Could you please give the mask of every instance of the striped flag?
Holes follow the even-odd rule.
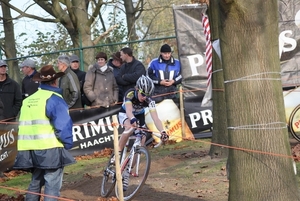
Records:
[[[202,101],[201,105],[204,106],[211,106],[212,104],[212,100],[211,102],[212,96],[212,85],[211,81],[212,75],[212,50],[211,35],[209,21],[208,16],[202,13],[202,24],[204,29],[204,33],[206,40],[206,48],[205,52],[206,62],[206,69],[208,77],[207,80],[207,89]]]
[[[208,76],[207,85],[208,87],[211,81],[212,71],[212,52],[211,35],[209,21],[208,16],[204,14],[202,14],[202,23],[204,30],[204,32],[206,40],[206,48],[205,52],[206,60],[206,69]]]

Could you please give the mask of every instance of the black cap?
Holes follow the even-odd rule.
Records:
[[[172,52],[171,47],[167,44],[165,44],[161,47],[160,52]]]

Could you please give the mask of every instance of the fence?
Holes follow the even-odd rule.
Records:
[[[18,71],[19,69],[18,65],[22,61],[27,58],[31,58],[37,62],[37,70],[41,67],[46,64],[52,64],[56,69],[56,61],[58,56],[62,54],[70,55],[75,54],[80,57],[80,66],[81,70],[87,71],[89,65],[93,64],[94,60],[87,59],[84,55],[85,51],[93,53],[92,58],[94,58],[97,53],[101,51],[106,53],[109,58],[111,54],[119,50],[123,47],[128,46],[132,48],[134,56],[139,60],[147,67],[149,63],[153,58],[158,57],[161,45],[167,43],[172,47],[174,52],[173,56],[177,58],[178,53],[176,36],[171,36],[167,37],[133,41],[129,41],[117,43],[107,44],[100,44],[92,46],[84,47],[72,48],[74,49],[60,50],[46,53],[30,55],[22,57],[4,59],[8,62],[8,66],[13,66],[13,68],[9,68],[8,74],[15,80],[20,84],[23,77],[22,73]],[[0,50],[0,54],[1,60],[3,55]]]

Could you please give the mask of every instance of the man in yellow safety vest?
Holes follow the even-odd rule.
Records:
[[[14,167],[16,169],[24,169],[32,172],[32,177],[25,200],[36,201],[40,200],[41,187],[45,185],[44,192],[44,201],[51,201],[58,200],[62,183],[63,172],[64,166],[75,163],[74,159],[67,150],[72,148],[73,144],[72,128],[73,124],[68,111],[68,107],[61,94],[61,90],[57,86],[57,78],[64,76],[63,72],[56,73],[52,65],[47,65],[42,67],[40,71],[34,75],[33,80],[41,82],[39,90],[24,100],[20,112],[19,122],[18,143],[17,141],[18,152]]]

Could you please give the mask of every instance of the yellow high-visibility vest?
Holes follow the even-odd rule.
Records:
[[[55,94],[62,98],[60,94],[47,90],[39,89],[38,91],[30,96],[24,100],[22,105],[21,110],[19,121],[19,127],[17,147],[18,147],[18,151],[29,150],[40,150],[54,148],[59,147],[63,147],[63,144],[56,138],[54,128],[50,123],[49,119],[46,115],[46,102],[51,96],[51,95]]]

